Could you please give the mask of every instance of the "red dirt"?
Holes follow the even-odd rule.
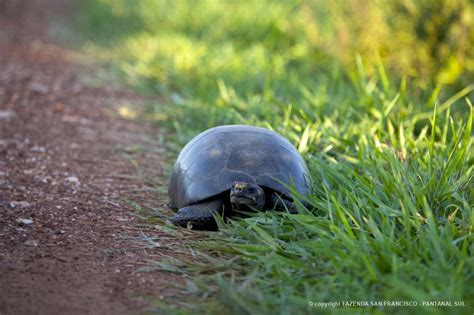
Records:
[[[151,208],[164,208],[166,198],[150,189],[146,184],[147,178],[158,179],[163,188],[167,183],[163,173],[164,163],[159,153],[167,149],[153,142],[157,131],[147,124],[123,119],[114,114],[113,108],[118,104],[141,104],[144,100],[130,92],[88,86],[80,80],[80,73],[91,72],[92,68],[78,65],[74,53],[51,40],[47,35],[49,23],[60,16],[67,16],[71,10],[71,5],[58,0],[38,1],[0,0],[0,314],[126,314],[139,312],[148,306],[141,297],[151,295],[167,299],[174,293],[166,284],[180,282],[183,278],[160,272],[144,273],[136,270],[149,259],[172,254],[169,249],[145,251],[142,245],[132,241],[144,231],[150,236],[169,242],[169,235],[141,223],[137,212],[126,203],[127,198]],[[142,174],[137,170],[134,161],[139,163]]]

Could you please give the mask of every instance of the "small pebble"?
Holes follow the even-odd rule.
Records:
[[[43,153],[47,150],[45,148],[40,146],[35,145],[29,150],[32,152],[38,152]]]
[[[78,178],[74,176],[69,176],[71,177],[67,177],[66,180],[65,178],[66,182],[76,185],[80,185],[80,182]]]
[[[37,240],[26,240],[24,244],[29,246],[33,246],[37,247],[39,243],[39,241]]]
[[[9,120],[15,117],[16,115],[17,114],[13,111],[9,110],[0,110],[0,120]]]
[[[33,220],[29,219],[20,218],[16,219],[16,222],[20,225],[28,225],[33,223]]]
[[[26,201],[13,201],[9,203],[9,204],[11,208],[16,208],[18,207],[22,209],[28,208],[30,205],[30,203]]]
[[[49,90],[48,86],[45,85],[41,83],[37,82],[32,82],[30,85],[30,90],[34,92],[41,93],[39,94],[44,94],[48,92]]]

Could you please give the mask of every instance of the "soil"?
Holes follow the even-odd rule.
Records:
[[[172,299],[176,292],[169,288],[169,283],[181,283],[184,279],[172,274],[157,272],[140,272],[139,267],[146,265],[149,260],[174,255],[172,246],[157,249],[138,242],[144,235],[167,243],[180,242],[162,230],[143,223],[141,212],[126,201],[131,199],[146,209],[164,209],[167,200],[163,192],[167,182],[164,172],[167,165],[162,157],[167,148],[156,141],[159,130],[145,123],[125,119],[116,114],[116,107],[120,104],[139,106],[148,100],[122,89],[89,86],[81,79],[85,73],[94,75],[95,68],[84,61],[87,57],[54,41],[48,34],[53,22],[73,14],[74,5],[66,1],[56,0],[0,0],[0,314],[138,314],[148,307],[146,296],[153,296],[159,299]],[[155,180],[156,186],[150,187],[150,179]]]

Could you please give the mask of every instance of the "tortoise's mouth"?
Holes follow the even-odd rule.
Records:
[[[251,198],[243,196],[239,196],[231,195],[230,197],[231,203],[236,204],[252,204],[256,202],[255,198]]]

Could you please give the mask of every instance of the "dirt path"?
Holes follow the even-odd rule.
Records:
[[[159,154],[165,149],[154,143],[157,131],[145,124],[122,119],[113,114],[112,107],[118,104],[141,104],[143,99],[128,92],[87,86],[79,80],[80,67],[75,62],[75,54],[55,44],[47,37],[48,21],[54,21],[56,17],[70,14],[71,6],[63,1],[0,1],[0,314],[121,314],[136,313],[147,305],[139,298],[147,294],[164,297],[172,293],[163,283],[182,281],[168,274],[137,272],[137,268],[153,255],[156,260],[160,252],[147,252],[130,240],[141,235],[138,216],[125,200],[133,200],[151,207],[163,207],[166,200],[148,189],[145,177],[136,170],[136,160],[149,177],[159,178],[163,185],[167,183],[163,175],[164,164]],[[145,232],[157,238],[170,236],[151,228]]]

